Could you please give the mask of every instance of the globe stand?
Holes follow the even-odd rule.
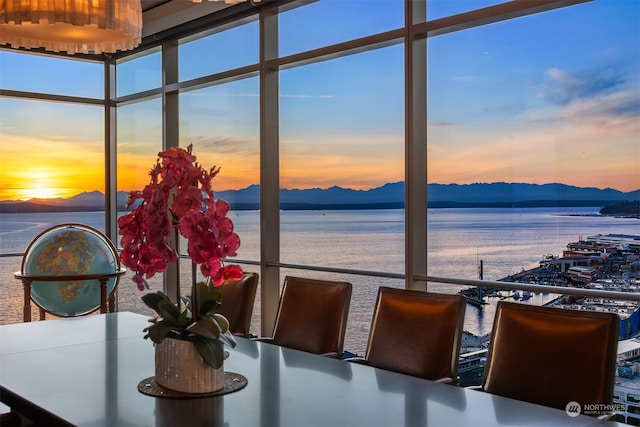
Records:
[[[66,281],[97,280],[100,285],[100,313],[115,312],[114,292],[112,291],[111,295],[107,295],[107,283],[111,278],[120,276],[126,273],[126,269],[119,268],[117,271],[108,273],[73,275],[52,276],[32,275],[19,272],[14,272],[14,277],[22,281],[24,292],[23,322],[31,322],[31,285],[33,281],[45,281],[43,282]],[[45,320],[45,309],[36,303],[40,310],[40,320]]]
[[[39,307],[40,320],[45,320],[45,312],[60,317],[74,317],[88,314],[100,309],[101,314],[115,311],[115,292],[121,276],[127,271],[120,266],[117,249],[109,239],[100,231],[88,225],[73,223],[55,225],[45,230],[36,236],[28,246],[23,257],[21,271],[14,273],[15,278],[22,281],[24,293],[23,317],[25,322],[31,321],[31,300]]]

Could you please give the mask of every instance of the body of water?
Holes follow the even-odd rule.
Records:
[[[560,255],[568,243],[597,234],[640,234],[640,220],[596,216],[599,208],[547,208],[489,209],[429,209],[428,214],[428,274],[434,276],[478,278],[478,261],[483,260],[485,280],[497,280],[522,270],[536,267],[544,254]],[[281,216],[281,262],[399,273],[404,273],[404,214],[402,210],[354,210],[350,211],[282,211]],[[364,353],[378,285],[404,287],[402,280],[283,269],[282,276],[287,274],[348,281],[354,284],[345,349],[359,353]],[[22,253],[37,234],[56,224],[78,222],[103,230],[104,213],[100,212],[75,213],[0,214],[0,253]],[[0,258],[0,324],[22,321],[22,291],[20,282],[12,275],[21,268],[22,257]],[[230,213],[242,242],[238,258],[248,260],[259,260],[259,215],[257,211],[240,211]],[[495,305],[489,305],[482,309],[468,305],[465,329],[477,335],[483,335],[490,332]],[[126,275],[120,282],[118,299],[120,310],[129,310],[151,314],[140,301],[141,294]],[[429,291],[455,293],[463,287],[430,283]],[[259,333],[260,300],[258,291],[252,331]],[[539,294],[530,299],[528,303],[541,304],[551,296]],[[151,281],[153,290],[162,289],[159,277]],[[245,266],[246,270],[259,272],[255,266]],[[183,271],[191,271],[185,260]]]

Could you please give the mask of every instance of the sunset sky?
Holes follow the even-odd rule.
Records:
[[[640,0],[597,0],[593,2],[430,39],[428,43],[428,183],[519,182],[543,184],[553,182],[586,187],[613,188],[626,192],[640,189]],[[281,73],[281,187],[299,188],[340,186],[365,190],[403,179],[404,155],[403,48],[399,45]],[[104,190],[103,160],[103,116],[101,108],[0,98],[0,200],[28,199],[34,197],[68,197],[84,191]],[[237,189],[258,183],[258,81],[254,78],[197,92],[184,100],[188,117],[196,117],[215,101],[215,119],[186,119],[180,136],[193,144],[203,163],[223,166],[216,185],[216,190]],[[45,91],[48,84],[56,85],[57,93],[100,98],[100,65],[82,65],[83,78],[68,77],[64,60],[46,61],[47,77],[42,77],[43,58],[0,51],[0,89]],[[128,115],[143,124],[137,129],[121,129],[136,146],[121,146],[119,184],[126,190],[138,188],[147,181],[146,171],[154,164],[161,137],[160,122],[140,119],[147,114],[155,118],[159,103],[152,103]],[[369,33],[395,28],[402,17],[378,7],[368,19],[351,23],[352,27],[380,25]],[[431,2],[429,16],[438,17],[451,2]],[[297,37],[288,37],[283,51],[297,51]],[[313,14],[331,13],[320,2]],[[474,7],[496,2],[468,1]],[[145,153],[138,148],[147,143]]]

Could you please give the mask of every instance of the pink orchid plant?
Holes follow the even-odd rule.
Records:
[[[151,181],[143,190],[130,192],[126,208],[140,202],[131,212],[119,218],[118,223],[122,249],[121,262],[134,272],[133,280],[141,290],[150,288],[146,279],[166,270],[169,264],[178,260],[176,249],[171,244],[172,232],[178,231],[188,241],[188,253],[193,263],[199,265],[201,273],[210,280],[213,286],[219,286],[228,281],[241,279],[243,272],[239,265],[224,265],[223,261],[229,256],[235,256],[241,241],[235,232],[232,220],[227,217],[229,206],[225,201],[215,199],[211,184],[220,169],[214,166],[208,171],[196,162],[196,157],[192,152],[192,144],[185,149],[177,147],[158,153],[157,164],[150,170]]]
[[[178,234],[187,239],[188,246],[187,250],[193,264],[192,292],[190,296],[179,298],[175,305],[163,291],[145,294],[142,299],[146,305],[156,311],[157,315],[151,321],[151,325],[144,329],[145,337],[157,344],[169,337],[193,342],[197,350],[207,364],[214,368],[220,368],[224,360],[223,344],[235,346],[235,340],[229,329],[229,321],[217,312],[222,305],[222,294],[212,288],[242,277],[243,271],[238,265],[224,265],[223,261],[229,256],[235,256],[240,243],[232,221],[227,216],[230,207],[225,201],[214,198],[211,182],[221,169],[214,166],[208,171],[196,162],[196,157],[190,144],[186,150],[178,147],[159,153],[156,165],[150,172],[151,182],[141,191],[130,192],[126,208],[136,204],[132,211],[118,219],[122,250],[120,257],[123,264],[134,271],[133,279],[141,290],[150,288],[146,279],[166,270],[170,262],[178,262],[178,255],[172,241],[177,241]],[[196,264],[208,281],[196,283]],[[180,299],[185,304],[180,309]]]

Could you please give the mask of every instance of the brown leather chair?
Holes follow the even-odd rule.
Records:
[[[222,293],[222,306],[219,312],[229,320],[230,328],[231,333],[237,336],[245,337],[249,337],[250,333],[250,327],[257,288],[259,276],[257,273],[245,273],[242,279],[236,281],[232,281],[215,289]]]
[[[456,383],[461,339],[463,331],[466,302],[461,295],[442,294],[386,287],[379,287],[378,294],[370,331],[366,354],[361,362],[376,367],[401,373],[446,383]]]
[[[325,356],[341,359],[352,290],[352,285],[348,282],[329,281],[287,276],[285,278],[275,322],[274,330],[272,338],[260,338],[279,345]]]
[[[619,321],[618,314],[585,310],[572,310],[500,301],[497,306],[492,335],[482,386],[484,391],[494,394],[565,410],[568,403],[574,401],[580,404],[612,404],[617,352]]]

